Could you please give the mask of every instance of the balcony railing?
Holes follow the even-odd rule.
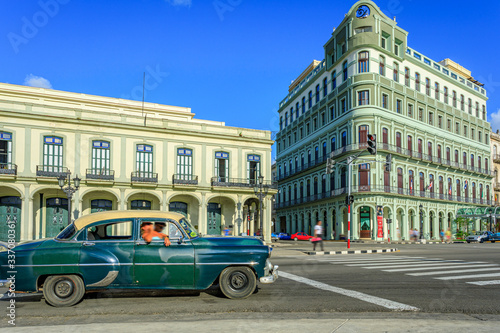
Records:
[[[67,167],[54,166],[50,166],[38,165],[36,168],[36,176],[39,177],[57,178],[61,176],[67,177],[67,175],[71,173],[70,172]]]
[[[500,155],[496,154],[494,155],[493,156],[493,160],[495,163],[499,163],[500,161]]]
[[[17,175],[17,166],[16,164],[8,163],[0,163],[0,175]]]
[[[158,175],[157,173],[147,172],[137,171],[131,173],[131,182],[140,183],[158,183]]]
[[[196,175],[188,175],[178,174],[174,174],[172,178],[172,182],[173,184],[188,185],[198,185],[198,176]]]
[[[309,162],[305,163],[302,165],[298,165],[294,168],[293,168],[288,171],[281,174],[277,173],[276,179],[279,181],[294,175],[295,174],[303,171],[321,164],[325,162],[327,160],[328,156],[324,155],[314,159],[313,159]]]
[[[244,187],[253,188],[259,185],[257,180],[254,179],[240,178],[214,177],[211,177],[211,185],[221,187]],[[263,186],[269,188],[277,189],[277,183],[269,181],[263,180]]]
[[[484,205],[490,205],[495,202],[492,200],[488,200],[485,198],[480,198],[450,195],[446,194],[427,191],[422,191],[413,189],[384,186],[362,185],[364,186],[353,186],[351,190],[351,194],[376,193],[382,193],[405,196],[418,197],[437,200],[460,202],[470,203]],[[278,203],[275,205],[277,209],[284,208],[309,202],[321,200],[326,198],[342,196],[348,192],[346,187],[341,188],[330,191],[312,195],[307,195],[303,197],[290,200]]]
[[[114,170],[98,169],[86,169],[86,178],[88,179],[101,180],[114,180],[114,174],[115,174]]]

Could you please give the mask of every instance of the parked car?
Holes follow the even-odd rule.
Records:
[[[290,235],[289,235],[286,233],[279,233],[278,236],[279,239],[282,240],[289,240],[291,239]]]
[[[308,240],[314,237],[302,232],[298,232],[296,233],[291,235],[291,239],[296,240]]]
[[[467,243],[473,242],[477,242],[482,243],[486,241],[489,241],[493,243],[496,241],[500,241],[500,233],[494,233],[490,231],[478,231],[473,234],[469,235],[466,239]]]
[[[78,219],[67,227],[53,239],[44,239],[26,242],[15,247],[16,291],[36,292],[42,289],[46,301],[53,306],[71,306],[79,302],[87,291],[102,289],[162,289],[205,290],[213,284],[218,284],[223,294],[229,298],[246,298],[254,292],[258,281],[262,283],[273,283],[278,277],[278,266],[273,266],[270,261],[270,248],[259,239],[247,237],[201,237],[184,216],[179,213],[151,211],[111,211],[87,215]],[[161,232],[169,236],[171,244],[167,247],[161,238],[152,240],[148,243],[141,237],[141,229],[149,223],[164,230]],[[5,282],[10,270],[7,252],[0,252],[0,279]]]

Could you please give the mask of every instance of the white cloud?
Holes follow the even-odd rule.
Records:
[[[36,76],[32,74],[28,74],[30,75],[27,75],[24,81],[24,85],[49,89],[52,89],[52,86],[50,82],[46,79],[42,77]]]
[[[500,108],[496,113],[492,113],[490,114],[492,131],[495,132],[500,129]]]
[[[168,3],[174,6],[182,6],[191,7],[192,1],[193,0],[166,0]]]

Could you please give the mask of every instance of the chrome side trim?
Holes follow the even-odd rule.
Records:
[[[79,266],[77,267],[84,266],[131,266],[134,264],[130,263],[98,263],[94,264],[60,264],[30,265],[16,265],[16,267],[64,267]],[[10,267],[7,265],[2,265],[2,267]]]
[[[112,283],[116,278],[118,274],[118,271],[110,271],[106,276],[106,277],[99,281],[95,283],[86,286],[89,287],[105,287]]]
[[[241,265],[257,265],[260,263],[256,262],[220,262],[218,263],[196,263],[196,265],[236,265],[234,264]]]
[[[171,266],[189,265],[194,265],[194,263],[135,263],[135,265],[140,266],[166,266],[173,265]]]

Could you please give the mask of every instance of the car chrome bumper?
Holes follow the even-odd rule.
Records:
[[[278,278],[278,265],[274,265],[273,269],[270,273],[269,275],[265,276],[260,278],[260,282],[266,284],[274,283]]]

